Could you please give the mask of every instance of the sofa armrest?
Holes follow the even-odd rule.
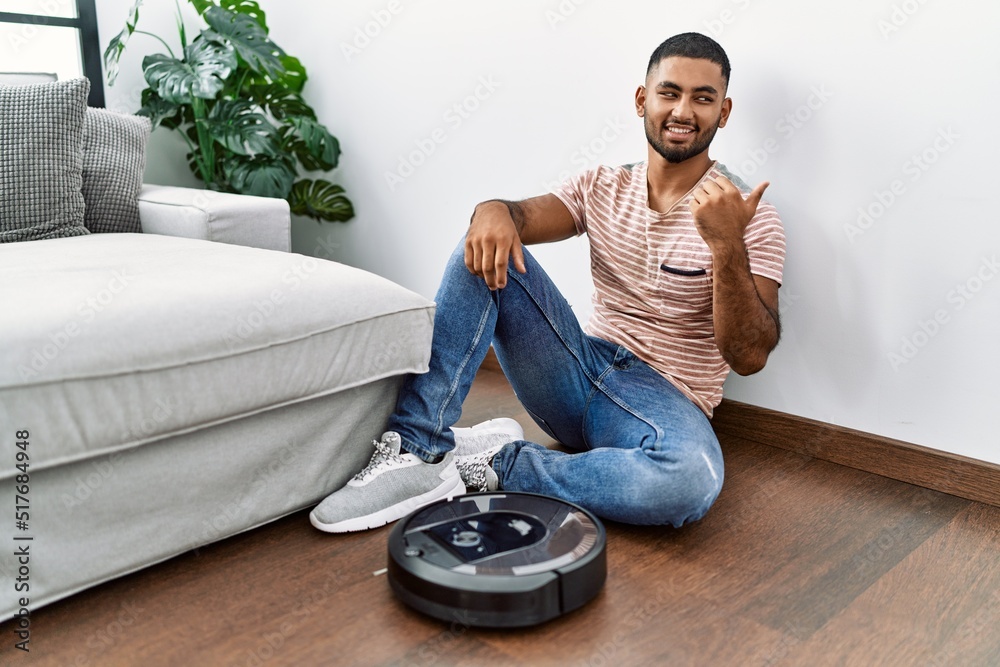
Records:
[[[179,187],[144,184],[139,195],[139,209],[142,232],[199,239],[290,252],[290,216],[289,205],[285,200]]]

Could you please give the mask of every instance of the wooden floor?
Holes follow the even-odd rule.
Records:
[[[388,528],[337,537],[311,529],[305,511],[34,612],[30,657],[13,649],[13,624],[0,625],[0,665],[518,665],[877,666],[1000,666],[1000,509],[727,436],[723,438],[727,483],[715,507],[703,521],[679,530],[607,524],[609,577],[602,593],[581,610],[537,628],[519,631],[485,631],[437,622],[409,610],[394,599],[383,573]],[[529,438],[552,444],[528,419],[499,372],[481,371],[463,415],[463,425],[502,415],[518,417]]]

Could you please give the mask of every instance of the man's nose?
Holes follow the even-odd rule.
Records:
[[[694,117],[692,105],[686,97],[680,97],[673,108],[672,115],[676,120],[684,122],[692,121]]]

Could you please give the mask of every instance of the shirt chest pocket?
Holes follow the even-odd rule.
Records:
[[[658,277],[658,292],[661,314],[673,317],[688,317],[711,314],[713,285],[711,267],[685,266],[675,266],[662,262]]]

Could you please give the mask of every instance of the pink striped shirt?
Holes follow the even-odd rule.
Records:
[[[570,210],[579,234],[588,233],[591,251],[591,267],[595,286],[594,311],[586,328],[587,333],[621,345],[659,371],[710,417],[722,397],[722,385],[730,370],[715,342],[712,307],[712,253],[697,231],[690,208],[693,188],[665,214],[649,209],[645,162],[614,168],[602,166],[573,177],[552,191]],[[783,227],[775,207],[762,200],[744,235],[752,273],[781,282],[785,250]],[[751,188],[716,161],[702,179],[724,175],[746,194]]]

